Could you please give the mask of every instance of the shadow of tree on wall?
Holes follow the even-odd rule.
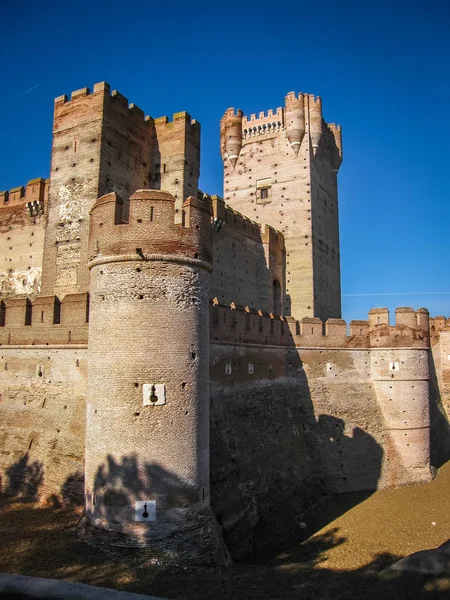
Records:
[[[77,513],[54,507],[15,502],[3,497],[0,501],[0,571],[5,572],[78,581],[138,593],[143,593],[171,599],[200,600],[211,598],[218,600],[241,599],[245,600],[311,598],[318,600],[353,600],[361,598],[368,600],[434,600],[449,598],[450,582],[442,577],[399,572],[388,575],[379,574],[381,570],[396,561],[400,557],[385,553],[373,553],[373,558],[358,568],[347,568],[343,564],[338,571],[327,566],[327,557],[334,551],[338,551],[346,541],[338,528],[316,536],[300,544],[283,548],[278,555],[262,564],[240,564],[230,568],[192,567],[160,567],[144,552],[122,548],[110,550],[85,544],[77,535]]]
[[[112,523],[117,532],[128,532],[130,520],[134,521],[134,505],[136,500],[156,499],[165,505],[180,508],[185,508],[191,506],[198,500],[198,491],[166,469],[157,464],[139,462],[137,454],[123,456],[119,461],[111,455],[107,456],[106,463],[99,466],[94,479],[93,493],[95,497],[95,517]]]
[[[89,541],[137,548],[145,547],[148,554],[161,561],[178,561],[185,564],[226,564],[229,560],[218,526],[211,510],[203,501],[203,490],[157,463],[146,462],[134,454],[117,457],[107,455],[104,463],[99,465],[93,478],[92,489],[88,488],[85,520],[83,524],[83,534]],[[155,501],[156,519],[146,521],[151,505],[142,507],[142,514],[136,514],[136,501]],[[144,522],[138,521],[138,517],[145,517]]]
[[[37,460],[31,461],[27,452],[24,456],[7,468],[5,472],[6,480],[4,487],[1,491],[10,496],[15,496],[30,500],[34,500],[38,498],[40,489],[44,482],[44,468],[43,463]]]
[[[84,473],[77,470],[76,472],[68,476],[61,488],[61,497],[64,504],[68,505],[72,504],[76,506],[82,506],[84,503]]]
[[[430,350],[429,360],[430,382],[430,439],[431,465],[437,469],[450,459],[450,425],[443,407],[437,377],[434,361]]]
[[[305,539],[305,534],[301,529],[303,521],[308,520],[308,536],[312,534],[310,514],[314,512],[319,516],[321,505],[328,495],[346,494],[346,502],[341,503],[332,515],[323,515],[325,520],[318,518],[316,530],[352,507],[370,496],[377,487],[382,467],[383,449],[371,435],[358,426],[349,430],[344,420],[333,415],[316,414],[307,377],[297,350],[290,350],[288,341],[284,359],[285,371],[269,379],[264,378],[249,385],[238,383],[238,373],[231,387],[214,387],[211,404],[211,504],[223,531],[224,538],[234,559],[268,548],[274,553],[290,537]],[[240,359],[236,359],[233,369],[238,370]]]
[[[346,426],[344,420],[335,416],[320,414],[310,430],[316,438],[314,444],[324,475],[324,491],[329,494],[334,493],[343,493],[373,491],[377,488],[378,481],[380,476],[383,456],[383,450],[372,436],[359,427],[354,427],[350,435],[346,435]]]

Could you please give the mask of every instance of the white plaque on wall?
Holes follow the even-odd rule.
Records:
[[[156,520],[156,500],[144,500],[140,501],[135,501],[135,521],[141,522],[154,521]]]
[[[158,406],[166,404],[165,389],[165,384],[143,384],[143,406]]]

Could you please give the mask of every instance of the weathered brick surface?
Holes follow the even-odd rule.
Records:
[[[0,372],[1,407],[0,434],[0,444],[1,492],[28,497],[47,497],[54,495],[66,501],[75,501],[81,504],[83,500],[86,395],[87,377],[87,347],[10,347],[1,347]]]
[[[302,112],[293,119],[291,105],[295,99],[291,93],[286,99],[286,108],[246,117],[230,108],[221,121],[221,148],[224,161],[224,198],[232,207],[260,223],[267,223],[284,233],[286,249],[286,278],[283,294],[282,313],[299,319],[305,316],[327,317],[340,317],[340,271],[338,225],[337,188],[336,174],[340,164],[340,128],[328,126],[322,119],[321,99],[301,94],[297,102]],[[237,143],[239,125],[241,129],[241,142]],[[299,122],[305,133],[302,137]],[[261,192],[265,187],[267,198]]]
[[[263,226],[241,215],[227,206],[221,198],[212,196],[213,216],[219,227],[213,230],[213,269],[211,281],[211,296],[219,298],[222,303],[234,302],[277,314],[282,313],[281,294],[285,276],[285,252],[283,236],[267,225]],[[279,298],[274,293],[273,281],[279,282],[278,290]]]
[[[54,294],[62,297],[66,294],[87,292],[89,284],[87,248],[89,224],[89,212],[97,198],[113,191],[122,199],[126,217],[129,197],[138,188],[158,189],[162,186],[176,196],[178,212],[181,220],[181,206],[189,195],[197,196],[199,171],[200,127],[185,113],[176,113],[173,123],[166,123],[166,118],[154,121],[118,92],[110,92],[110,86],[104,82],[95,85],[92,92],[86,87],[73,93],[69,101],[65,95],[55,100],[51,170],[44,259],[46,265],[42,292],[47,295]]]
[[[232,553],[238,554],[251,546],[254,531],[268,523],[282,522],[286,515],[301,517],[320,494],[344,493],[428,481],[431,477],[430,466],[427,350],[403,349],[392,350],[262,347],[243,344],[213,343],[211,347],[211,426],[212,504]],[[389,365],[394,360],[401,364],[393,379]]]
[[[9,191],[0,193],[0,296],[5,299],[21,296],[35,297],[40,291],[41,281],[45,224],[44,211],[48,194],[48,180],[39,179],[29,181],[25,188],[21,187]]]
[[[175,224],[175,200],[168,193],[141,191],[130,197],[129,223],[115,224],[116,202],[108,196],[98,201],[91,212],[91,278],[91,304],[89,330],[89,369],[86,451],[86,514],[88,523],[99,531],[114,532],[122,542],[131,545],[147,545],[155,551],[171,554],[181,560],[224,560],[223,550],[209,503],[209,346],[208,313],[211,246],[210,203],[192,199],[183,205],[186,212],[183,226]],[[156,521],[142,524],[133,522],[136,500],[156,501]],[[160,405],[144,405],[145,385],[165,386],[165,403]]]
[[[443,317],[430,318],[426,309],[399,308],[391,325],[387,308],[372,309],[367,320],[347,323],[340,319],[339,256],[336,175],[342,157],[341,128],[323,122],[320,98],[289,93],[284,108],[248,118],[230,108],[221,123],[221,150],[225,165],[225,200],[198,192],[200,126],[185,112],[153,120],[104,83],[56,99],[50,186],[42,179],[0,195],[0,258],[4,263],[0,309],[0,448],[1,490],[14,494],[79,500],[84,475],[83,458],[86,447],[85,536],[114,544],[151,547],[158,556],[185,561],[227,561],[210,502],[233,554],[249,549],[255,533],[269,522],[300,514],[322,493],[339,493],[420,482],[431,478],[430,468],[449,456],[449,320]],[[141,524],[134,520],[134,503],[139,500],[157,500],[156,521]],[[150,404],[160,393],[165,385],[165,403]]]

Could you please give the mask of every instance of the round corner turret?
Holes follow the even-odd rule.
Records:
[[[227,555],[210,506],[208,453],[209,449],[209,298],[211,217],[208,198],[188,198],[183,207],[185,218],[182,224],[175,223],[175,198],[167,191],[140,189],[130,196],[128,221],[116,221],[114,217],[118,199],[115,193],[100,198],[91,209],[90,264],[89,372],[87,406],[85,511],[87,535],[102,544],[147,547],[163,558],[166,553],[180,562],[226,562]],[[134,483],[119,493],[111,481],[102,477],[112,466],[111,456],[119,469],[133,469]]]
[[[220,139],[221,155],[223,160],[229,160],[233,168],[235,168],[242,146],[242,128],[243,112],[239,109],[235,112],[234,108],[228,108],[220,122]]]
[[[296,156],[297,156],[306,131],[305,124],[305,115],[303,94],[299,94],[298,98],[296,97],[295,92],[290,92],[285,98],[285,122],[286,134],[290,144]]]

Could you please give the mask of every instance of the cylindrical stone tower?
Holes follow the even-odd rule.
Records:
[[[224,160],[228,159],[234,168],[239,157],[242,146],[242,126],[243,112],[238,109],[235,114],[234,108],[228,108],[220,122],[220,142],[222,159]]]
[[[430,468],[430,439],[428,314],[422,310],[416,313],[409,307],[396,310],[396,327],[389,327],[389,314],[387,309],[374,309],[370,311],[369,318],[372,328],[370,336],[371,340],[371,349],[371,364],[372,378],[376,395],[387,430],[382,478],[382,487],[388,487],[429,481],[432,476]]]
[[[299,94],[297,99],[294,92],[290,92],[285,99],[285,124],[286,134],[290,144],[295,154],[297,156],[305,134],[305,121],[304,98],[302,93]]]
[[[323,130],[322,107],[322,101],[320,97],[314,97],[314,95],[304,95],[305,105],[305,111],[307,112],[309,123],[309,129],[311,144],[314,156],[316,155],[322,136]]]
[[[121,201],[112,193],[98,199],[91,211],[89,244],[91,277],[90,286],[89,359],[85,486],[86,532],[114,545],[145,546],[162,559],[173,559],[183,562],[224,562],[227,556],[209,504],[209,347],[208,314],[211,249],[211,211],[209,198],[189,198],[183,205],[183,224],[174,224],[174,198],[168,192],[140,190],[130,197],[129,220],[125,224],[121,218]]]

